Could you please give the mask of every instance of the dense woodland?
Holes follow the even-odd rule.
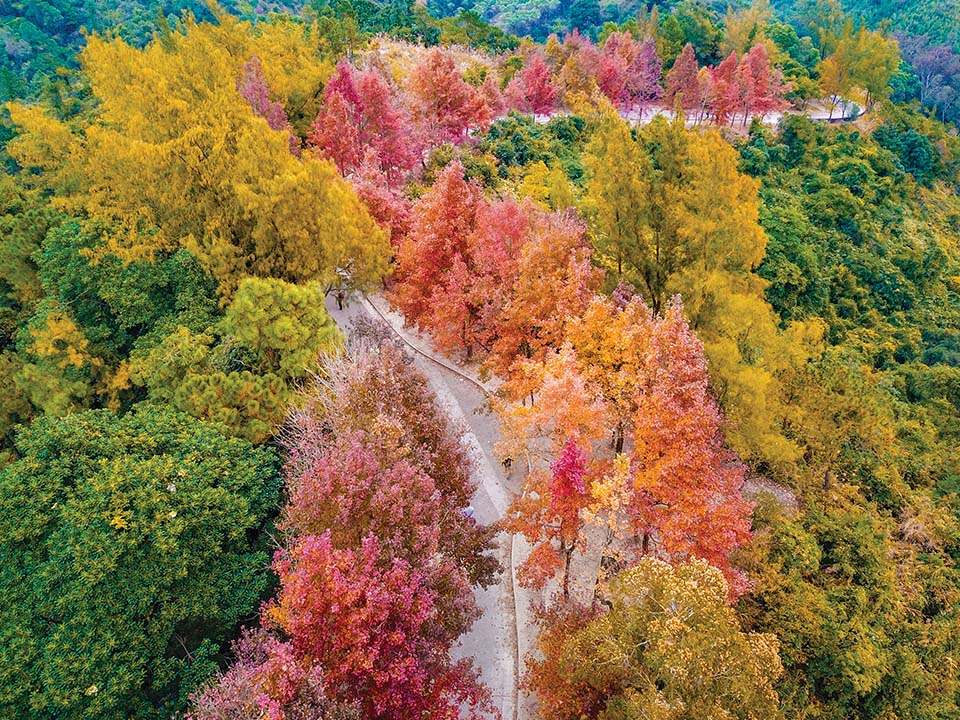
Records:
[[[0,716],[13,718],[380,719],[487,717],[493,702],[470,660],[452,660],[451,650],[480,614],[471,589],[495,583],[494,535],[520,533],[533,549],[516,573],[522,587],[544,590],[535,646],[522,681],[544,720],[762,718],[932,720],[960,717],[960,164],[958,12],[914,3],[763,2],[718,10],[709,3],[428,2],[427,8],[359,0],[217,5],[12,2],[1,6],[3,138],[0,216]],[[378,291],[443,354],[502,380],[488,404],[503,433],[498,450],[524,476],[522,490],[497,526],[477,525],[464,511],[477,487],[465,445],[423,376],[376,322],[339,328],[325,309],[327,295]],[[590,602],[571,592],[572,559],[600,536],[604,561]]]

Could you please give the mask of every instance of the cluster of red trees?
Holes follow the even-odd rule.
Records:
[[[653,38],[638,41],[629,33],[612,32],[599,47],[574,31],[562,41],[549,42],[543,55],[535,50],[528,56],[524,68],[515,75],[506,92],[510,107],[538,114],[551,114],[565,101],[569,104],[575,95],[589,96],[596,88],[623,114],[631,117],[659,104],[671,110],[678,107],[698,122],[708,118],[722,125],[784,109],[788,104],[785,97],[790,88],[784,83],[782,73],[772,65],[765,46],[759,43],[739,59],[734,51],[716,67],[699,67],[692,44],[686,45],[664,79],[663,65]]]
[[[687,43],[666,78],[665,102],[683,110],[698,122],[708,118],[718,125],[727,125],[739,119],[745,125],[750,118],[764,116],[772,112],[785,109],[789,104],[784,97],[790,89],[779,70],[772,66],[765,45],[758,44],[740,58],[733,52],[717,66],[699,68],[693,47]]]
[[[323,104],[306,137],[306,151],[326,155],[350,181],[379,224],[390,229],[395,240],[410,230],[411,207],[401,188],[422,166],[428,150],[444,143],[458,144],[468,140],[472,131],[484,129],[510,109],[537,115],[550,115],[561,106],[602,92],[623,114],[642,113],[658,101],[682,110],[698,122],[708,118],[720,125],[783,109],[788,88],[760,44],[738,60],[734,53],[714,68],[699,68],[692,46],[687,44],[666,76],[666,90],[662,85],[662,64],[652,37],[638,42],[630,33],[611,33],[599,47],[574,31],[561,42],[552,39],[543,51],[531,50],[502,90],[501,73],[508,73],[508,64],[470,68],[475,84],[468,83],[452,52],[433,47],[400,85],[389,79],[374,63],[360,69],[344,59],[324,88]],[[272,100],[258,57],[247,63],[237,84],[239,92],[272,129],[289,132],[291,153],[300,154],[301,146],[280,104]]]
[[[420,162],[423,150],[443,143],[458,143],[466,139],[471,129],[482,129],[504,112],[505,106],[494,73],[490,72],[477,88],[465,82],[450,53],[440,49],[430,50],[401,87],[391,84],[377,68],[358,69],[347,61],[341,61],[324,91],[324,104],[308,135],[308,145],[330,158],[344,175],[350,176],[360,171],[365,161],[373,164],[390,184],[397,184],[406,179],[406,173]]]
[[[709,390],[703,347],[691,330],[677,301],[659,317],[625,288],[613,299],[598,294],[603,274],[593,266],[584,226],[572,213],[548,212],[530,201],[487,200],[478,184],[465,180],[463,167],[456,161],[445,169],[431,189],[411,206],[411,230],[399,240],[393,299],[409,320],[430,333],[439,349],[480,354],[486,366],[506,379],[497,406],[506,440],[503,450],[517,461],[527,458],[530,469],[522,494],[511,508],[505,527],[528,536],[535,550],[520,571],[521,581],[538,587],[559,573],[564,592],[572,553],[583,544],[588,513],[619,527],[623,563],[651,553],[678,560],[692,556],[707,559],[727,575],[734,596],[746,590],[745,578],[729,564],[730,553],[748,540],[751,508],[740,495],[745,469],[723,445],[721,412]]]
[[[678,107],[698,121],[709,117],[719,125],[784,109],[787,86],[762,45],[756,45],[739,60],[734,52],[715,68],[699,68],[692,45],[687,45],[664,80],[662,63],[652,37],[638,42],[630,33],[612,32],[600,47],[575,32],[547,46],[546,51],[531,50],[501,91],[500,71],[494,66],[484,67],[478,76],[484,79],[474,86],[466,81],[451,52],[436,47],[428,52],[401,86],[390,81],[375,67],[360,69],[343,60],[324,90],[324,103],[307,136],[307,147],[330,158],[344,175],[354,180],[360,194],[387,225],[404,229],[406,213],[397,193],[384,195],[383,188],[398,188],[421,161],[425,151],[442,143],[460,143],[510,110],[548,116],[577,96],[587,97],[598,90],[624,114],[641,113],[661,101],[668,107]],[[271,103],[258,66],[245,72],[240,91],[276,130],[287,126],[281,108]]]
[[[408,318],[429,330],[438,348],[448,351],[485,352],[492,368],[504,371],[518,355],[541,357],[546,348],[559,344],[563,328],[552,320],[557,307],[576,309],[594,292],[599,281],[598,271],[591,267],[585,225],[571,213],[548,213],[529,199],[519,204],[511,197],[489,201],[476,181],[466,181],[462,164],[455,160],[444,169],[431,189],[411,207],[411,230],[398,241],[394,300]]]
[[[466,451],[419,374],[394,346],[358,346],[349,356],[326,360],[322,375],[286,431],[288,501],[281,518],[286,546],[276,554],[273,566],[281,581],[278,596],[262,608],[261,629],[247,633],[237,647],[237,661],[218,682],[196,698],[193,720],[262,715],[272,719],[357,717],[398,720],[415,717],[460,718],[461,706],[480,718],[490,707],[488,692],[479,685],[470,661],[452,662],[448,651],[478,616],[471,586],[491,583],[497,563],[486,555],[492,533],[463,514],[474,490]]]

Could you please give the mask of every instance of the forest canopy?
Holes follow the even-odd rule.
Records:
[[[50,2],[0,7],[3,168],[0,189],[0,711],[19,718],[325,718],[330,720],[487,717],[498,705],[483,658],[457,654],[469,632],[532,600],[519,678],[545,719],[766,717],[931,720],[960,715],[960,679],[955,662],[960,626],[960,155],[960,58],[956,28],[908,2],[640,3],[322,1],[231,5]],[[493,483],[505,500],[480,523],[474,503]]]

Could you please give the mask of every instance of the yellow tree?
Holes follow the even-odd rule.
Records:
[[[765,27],[775,18],[769,0],[753,0],[752,4],[735,11],[729,6],[724,21],[724,35],[720,50],[722,56],[726,56],[733,52],[740,56],[744,55],[752,46],[758,43],[766,44]]]
[[[25,332],[23,360],[12,379],[21,395],[42,411],[57,415],[65,415],[72,411],[89,406],[94,393],[93,388],[103,372],[103,360],[92,353],[89,340],[70,316],[54,300],[43,300]]]
[[[257,53],[268,81],[276,77],[286,99],[303,92],[304,85],[321,80],[322,69],[305,70],[290,59],[289,50],[274,69],[267,43],[255,42],[248,27],[224,15],[216,25],[187,22],[184,34],[172,33],[139,50],[119,41],[91,37],[80,59],[99,109],[95,118],[77,135],[70,138],[35,111],[16,109],[12,113],[22,135],[11,151],[19,163],[33,167],[59,164],[60,203],[108,229],[107,249],[130,259],[183,246],[195,254],[218,280],[227,296],[243,276],[252,275],[298,281],[333,282],[339,270],[363,285],[383,274],[389,252],[387,239],[352,190],[329,163],[314,157],[298,158],[291,154],[288,131],[272,130],[236,89],[245,64]],[[297,36],[280,34],[289,45]]]
[[[783,435],[781,424],[786,411],[778,376],[801,357],[808,344],[816,344],[816,329],[799,325],[787,334],[780,332],[775,314],[764,298],[765,282],[753,272],[764,258],[767,238],[759,224],[758,182],[738,172],[738,155],[716,130],[693,132],[679,122],[655,121],[641,131],[640,143],[633,140],[627,127],[615,117],[605,118],[589,148],[586,162],[591,174],[587,189],[587,208],[593,220],[594,240],[602,263],[620,280],[633,283],[656,313],[673,294],[680,294],[691,323],[704,342],[712,379],[729,421],[728,438],[740,456],[779,462],[796,460],[799,449]]]
[[[637,298],[621,309],[616,307],[613,301],[597,296],[583,313],[569,322],[567,336],[569,342],[581,360],[584,376],[608,404],[613,428],[613,449],[618,453],[623,452],[623,444],[632,418],[636,411],[638,393],[647,373],[647,355],[655,321],[651,311]]]
[[[852,72],[855,83],[864,91],[867,110],[871,108],[880,100],[887,98],[891,92],[890,81],[901,65],[898,41],[892,37],[885,37],[882,33],[861,27],[852,39],[854,47],[854,61]]]
[[[651,216],[650,180],[652,173],[649,158],[633,138],[630,128],[611,107],[602,112],[599,125],[586,149],[585,161],[588,177],[585,210],[591,218],[597,261],[619,281],[628,281],[642,286],[654,309],[659,309],[667,279],[679,260],[672,236],[655,228]]]
[[[739,173],[737,152],[713,129],[688,144],[681,175],[663,190],[675,227],[683,239],[687,264],[675,277],[670,289],[681,294],[691,325],[702,338],[710,364],[713,383],[727,414],[730,444],[743,456],[787,463],[798,458],[799,449],[783,435],[782,422],[787,412],[780,376],[795,364],[802,364],[819,346],[820,325],[797,323],[781,333],[776,314],[764,298],[766,283],[753,272],[763,259],[767,239],[760,225],[756,181]]]
[[[522,197],[530,197],[551,210],[566,210],[575,206],[577,201],[573,186],[558,163],[553,163],[549,166],[542,161],[537,161],[525,167],[523,178],[517,188],[517,196]]]
[[[714,720],[718,718],[753,720],[778,717],[778,696],[773,684],[783,671],[777,638],[771,634],[742,632],[734,610],[727,604],[728,592],[722,573],[699,559],[673,567],[649,556],[611,581],[605,600],[609,609],[597,612],[562,606],[547,613],[538,642],[538,658],[530,662],[527,683],[538,696],[540,715],[545,720],[652,718],[658,720]]]
[[[849,97],[854,85],[851,66],[839,52],[828,57],[818,64],[817,69],[821,91],[827,99],[827,103],[830,110],[829,118],[831,119],[836,108],[844,99]]]
[[[885,36],[880,32],[861,27],[855,31],[852,23],[848,19],[836,39],[833,52],[820,63],[817,68],[821,90],[828,99],[831,117],[836,105],[849,99],[855,94],[862,95],[867,110],[891,93],[889,84],[900,65],[899,45],[895,38]]]

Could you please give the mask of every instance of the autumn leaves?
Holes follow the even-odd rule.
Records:
[[[275,554],[273,568],[280,580],[279,594],[261,610],[261,629],[246,634],[237,647],[237,662],[212,686],[197,698],[193,720],[214,720],[237,713],[274,718],[461,718],[461,706],[477,719],[489,708],[489,692],[479,685],[470,661],[452,662],[449,650],[479,615],[471,587],[491,583],[497,563],[485,554],[493,531],[478,525],[463,512],[474,491],[469,462],[456,429],[450,425],[419,372],[390,343],[380,346],[356,337],[347,354],[326,360],[283,434],[288,457],[284,474],[290,495],[280,517],[286,546]]]

